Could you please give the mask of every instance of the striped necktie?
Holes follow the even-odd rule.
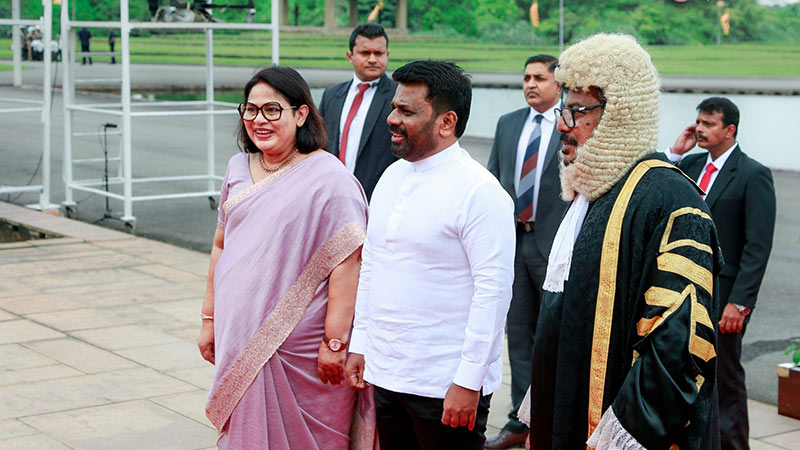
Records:
[[[520,175],[519,186],[517,190],[516,209],[515,211],[518,221],[524,223],[532,221],[534,213],[533,208],[533,204],[534,190],[536,178],[536,169],[541,138],[541,123],[543,116],[538,113],[534,118],[534,127],[529,139],[529,142],[525,152],[523,163]]]

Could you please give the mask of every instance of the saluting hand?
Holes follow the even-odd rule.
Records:
[[[681,133],[672,147],[671,150],[672,154],[682,155],[694,148],[697,143],[696,130],[697,124],[691,124]]]

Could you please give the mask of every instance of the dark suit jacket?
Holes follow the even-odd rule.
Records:
[[[354,174],[362,186],[369,200],[379,178],[387,167],[397,159],[391,152],[391,137],[386,120],[392,109],[390,104],[395,92],[397,84],[384,74],[380,79],[366,117],[359,144]],[[325,89],[319,109],[325,121],[329,142],[326,150],[338,157],[341,139],[340,132],[340,121],[348,90],[353,80],[349,80]]]
[[[720,298],[723,307],[729,302],[753,308],[756,303],[757,296],[766,268],[772,246],[776,212],[776,200],[772,176],[769,169],[747,156],[737,145],[723,166],[705,199],[717,229],[724,260],[724,264],[720,274]],[[708,151],[685,157],[678,165],[691,179],[698,180],[705,166]]]
[[[557,154],[561,148],[560,133],[554,127],[550,141],[548,145],[542,170],[535,219],[535,239],[536,245],[545,265],[556,233],[564,214],[567,204],[560,199],[561,188],[559,174],[559,158]],[[518,144],[524,124],[529,114],[530,108],[526,107],[502,116],[498,121],[491,152],[487,166],[488,170],[497,177],[501,184],[513,199],[517,198],[514,185],[514,176]]]

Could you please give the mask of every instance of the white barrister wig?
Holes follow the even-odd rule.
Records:
[[[592,86],[601,88],[606,101],[601,120],[590,138],[581,146],[577,148],[577,157],[570,166],[561,165],[562,198],[570,202],[578,192],[591,201],[607,193],[641,157],[656,151],[660,106],[660,79],[648,53],[629,35],[600,33],[584,39],[565,50],[559,58],[559,65],[555,72],[555,78],[569,89],[585,90]]]

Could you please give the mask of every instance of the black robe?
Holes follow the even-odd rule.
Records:
[[[682,449],[719,449],[716,379],[715,337],[717,310],[714,288],[722,260],[715,227],[697,186],[658,154],[646,157],[606,194],[592,202],[574,246],[570,272],[562,294],[544,293],[533,354],[531,417],[531,444],[534,449],[585,449],[585,442],[609,405],[626,431],[647,449],[669,449],[673,444]]]

